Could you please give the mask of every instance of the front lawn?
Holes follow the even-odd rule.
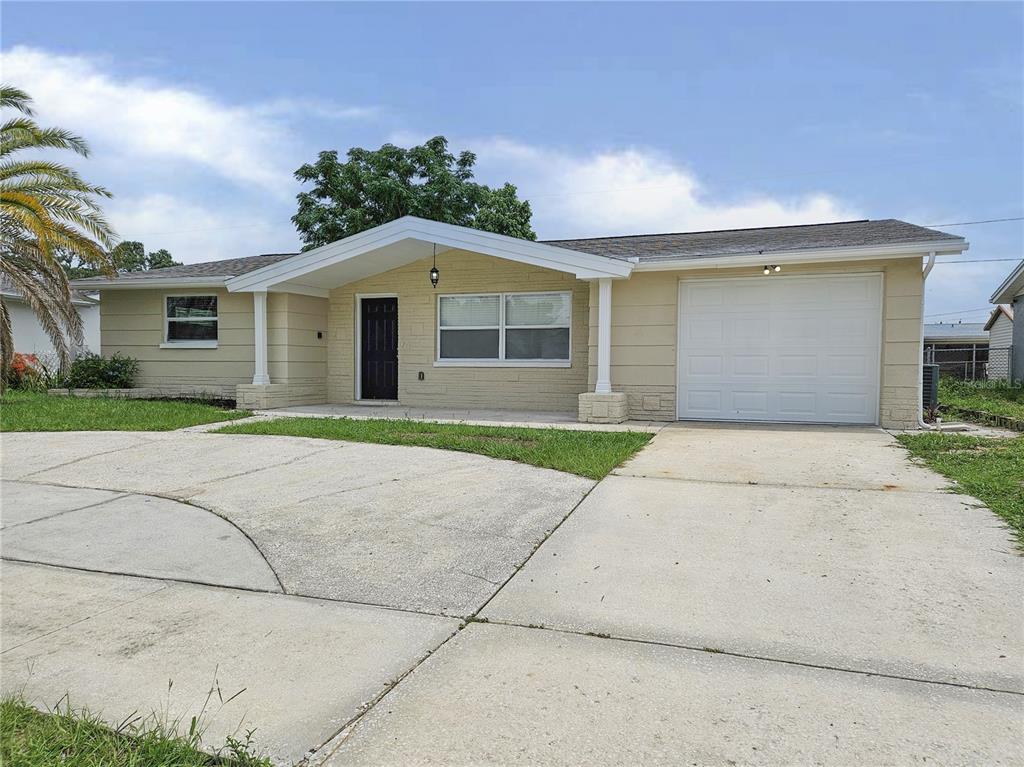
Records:
[[[159,401],[57,396],[36,392],[9,390],[0,399],[0,431],[166,431],[190,426],[231,420],[252,415],[248,411],[228,410],[208,404],[191,401]]]
[[[615,432],[444,424],[404,420],[375,419],[371,420],[285,417],[265,421],[231,425],[218,429],[216,433],[295,436],[385,444],[419,446],[474,453],[567,472],[594,479],[600,479],[647,444],[652,435],[644,432],[621,431]]]
[[[1024,420],[1024,385],[1018,384],[1012,385],[1003,381],[987,381],[965,382],[943,377],[940,381],[939,402],[946,409],[955,413],[966,411],[974,411]]]
[[[1024,547],[1024,437],[1009,439],[993,439],[941,433],[902,434],[897,438],[915,457],[920,458],[931,468],[955,482],[957,491],[977,497],[1007,522],[1014,531],[1020,543]]]
[[[270,767],[270,761],[254,754],[245,742],[229,740],[218,757],[199,751],[198,735],[194,732],[185,736],[169,733],[153,723],[127,722],[114,731],[89,713],[62,708],[52,713],[42,713],[18,700],[8,698],[0,702],[0,762],[6,767],[50,767],[54,765],[67,765],[77,767],[204,767],[217,764],[229,764],[238,767]]]

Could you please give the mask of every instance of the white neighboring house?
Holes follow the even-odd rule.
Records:
[[[988,379],[1008,380],[1010,372],[1011,351],[1013,336],[1014,314],[1012,307],[1000,304],[992,312],[985,326],[985,330],[989,332],[989,356]]]
[[[1010,380],[1016,382],[1024,381],[1024,260],[1022,260],[1010,273],[990,298],[990,302],[996,304],[1009,304],[1008,316],[1012,324],[1010,347]]]
[[[0,293],[10,315],[15,352],[44,357],[55,353],[54,347],[48,335],[39,322],[33,310],[23,297],[11,284],[5,280],[0,282]],[[72,292],[73,303],[83,323],[84,346],[82,350],[100,353],[100,302],[98,296],[77,290]]]

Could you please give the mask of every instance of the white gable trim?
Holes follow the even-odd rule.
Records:
[[[957,255],[967,250],[969,245],[965,240],[955,241],[928,242],[860,247],[842,247],[743,254],[727,256],[689,257],[676,259],[668,258],[637,263],[636,271],[657,271],[725,268],[739,266],[758,266],[766,264],[787,264],[839,262],[927,256],[930,251],[940,255]]]
[[[228,291],[262,291],[286,281],[300,282],[303,275],[333,264],[342,262],[405,239],[418,239],[451,249],[462,249],[495,257],[573,274],[580,279],[608,277],[627,278],[635,265],[629,262],[580,252],[463,227],[408,216],[227,280]]]
[[[1012,303],[1014,298],[1024,290],[1024,260],[1022,260],[1011,272],[990,298],[990,303]]]

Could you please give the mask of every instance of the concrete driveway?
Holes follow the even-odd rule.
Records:
[[[467,455],[420,449],[281,438],[194,434],[4,434],[3,447],[3,685],[45,705],[65,694],[115,720],[137,709],[186,716],[198,709],[211,687],[239,698],[211,712],[211,743],[242,726],[257,726],[256,741],[281,763],[376,764],[779,764],[1024,764],[1024,563],[998,518],[963,496],[948,494],[940,477],[910,463],[888,433],[865,429],[672,425],[628,464],[598,484],[550,471]]]

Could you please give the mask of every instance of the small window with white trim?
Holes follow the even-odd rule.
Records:
[[[216,345],[218,337],[218,300],[216,295],[189,295],[185,296],[165,296],[165,325],[164,342],[169,345]]]
[[[552,293],[523,293],[439,296],[438,362],[489,362],[518,364],[541,363],[568,363],[570,358],[571,295],[566,292]]]

